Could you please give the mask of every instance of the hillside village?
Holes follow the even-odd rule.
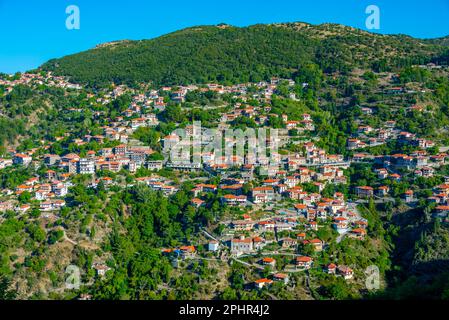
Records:
[[[26,170],[18,179],[0,191],[1,222],[11,217],[19,219],[29,213],[48,234],[61,229],[57,241],[77,242],[88,238],[72,233],[68,237],[66,225],[54,223],[79,203],[74,201],[73,190],[81,183],[91,190],[97,189],[114,191],[144,185],[166,197],[172,197],[189,185],[189,206],[195,210],[213,210],[211,199],[217,199],[221,210],[226,210],[222,220],[216,219],[201,229],[197,238],[183,244],[156,248],[177,268],[190,261],[205,260],[240,264],[253,272],[244,287],[250,290],[260,290],[277,282],[289,287],[292,275],[314,271],[342,278],[347,282],[359,285],[364,282],[364,267],[356,261],[348,265],[336,257],[322,254],[343,241],[361,242],[370,241],[370,219],[366,217],[366,208],[373,206],[401,206],[403,210],[428,204],[432,218],[449,223],[449,179],[447,147],[439,139],[413,133],[393,120],[374,123],[369,119],[378,112],[374,103],[360,106],[355,129],[340,146],[341,154],[333,152],[320,142],[321,114],[315,110],[298,111],[294,116],[279,111],[283,101],[300,104],[304,97],[297,97],[296,90],[308,90],[309,82],[296,83],[293,79],[272,78],[268,81],[233,85],[209,84],[154,88],[144,83],[138,89],[119,84],[97,94],[87,90],[85,98],[90,103],[64,111],[70,114],[78,114],[89,111],[101,128],[79,135],[69,131],[52,139],[40,139],[31,149],[10,144],[0,160],[0,170],[7,172]],[[169,116],[174,128],[183,128],[193,136],[193,125],[175,121],[179,110],[188,109],[206,95],[219,103],[205,105],[204,109],[216,112],[215,119],[207,119],[206,126],[223,130],[236,127],[279,128],[278,153],[270,155],[277,159],[278,167],[268,168],[268,175],[259,174],[261,167],[267,168],[268,164],[261,161],[252,163],[245,157],[217,157],[211,152],[201,152],[202,164],[192,163],[189,158],[183,163],[173,162],[164,150],[180,141],[178,135],[159,129]],[[4,76],[0,81],[4,96],[11,94],[17,86],[52,87],[76,94],[84,90],[83,86],[71,83],[63,77],[54,76],[50,73],[25,73],[13,78]],[[386,99],[410,95],[425,95],[424,88],[413,90],[396,84],[394,74],[381,75],[386,83],[379,89]],[[101,279],[114,271],[114,265],[98,257],[90,266]],[[111,119],[101,106],[107,106],[126,95],[132,100]],[[432,113],[431,109],[418,100],[404,107],[406,113]],[[138,138],[149,129],[161,132],[159,136],[147,144]],[[388,145],[398,146],[404,152],[387,154],[381,150]],[[432,63],[418,68],[448,72]],[[91,238],[89,242],[99,245],[103,239]]]

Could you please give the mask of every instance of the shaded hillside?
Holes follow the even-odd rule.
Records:
[[[438,38],[432,39],[426,39],[425,41],[429,43],[444,46],[449,46],[449,36],[447,36],[445,37]]]
[[[392,222],[400,232],[393,238],[394,248],[391,258],[395,267],[387,274],[389,286],[385,291],[375,294],[374,298],[393,299],[449,299],[449,226],[437,220],[432,220],[420,209],[415,209],[408,212],[399,214],[395,216]]]

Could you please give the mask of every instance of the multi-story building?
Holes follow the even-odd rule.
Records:
[[[32,157],[28,155],[22,154],[15,154],[13,158],[13,163],[16,164],[20,165],[27,166],[31,163],[32,159]]]
[[[80,174],[94,174],[95,172],[95,163],[93,160],[87,159],[80,159],[77,163],[77,173]]]
[[[234,254],[238,255],[246,253],[253,251],[253,242],[251,238],[242,238],[238,239],[232,239],[231,242],[231,253]]]

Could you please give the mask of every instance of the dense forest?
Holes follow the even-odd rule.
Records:
[[[42,66],[43,70],[52,71],[59,75],[70,76],[72,80],[100,87],[111,82],[119,83],[152,82],[157,85],[165,85],[213,82],[232,83],[257,82],[274,76],[291,77],[307,63],[316,63],[324,72],[348,72],[354,67],[366,67],[378,71],[392,70],[415,63],[422,63],[447,58],[447,48],[441,45],[422,41],[405,36],[392,36],[378,35],[347,27],[326,24],[317,26],[297,23],[277,25],[257,25],[245,28],[239,28],[226,25],[192,27],[151,40],[115,42],[99,46],[92,50],[50,61]]]

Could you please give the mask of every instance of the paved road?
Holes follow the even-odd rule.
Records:
[[[208,237],[216,241],[221,242],[219,239],[217,239],[214,237],[204,229],[201,229],[204,234]]]
[[[347,202],[347,206],[349,210],[354,212],[356,215],[356,217],[349,220],[352,222],[352,221],[356,221],[362,219],[361,215],[357,208],[357,204],[359,204],[359,202],[357,201],[355,202]],[[348,229],[341,233],[339,235],[336,240],[336,243],[340,243],[348,232],[349,232],[350,227]]]
[[[68,237],[65,231],[66,230],[63,230],[64,234],[63,239],[64,237],[64,240],[74,245],[78,245],[78,243]]]
[[[394,198],[388,197],[382,197],[382,198],[375,196],[375,198],[374,203],[378,204],[387,203],[385,202],[390,202],[394,203],[396,201]],[[370,200],[368,199],[359,199],[355,201],[357,202],[355,203],[362,204],[368,204]]]

